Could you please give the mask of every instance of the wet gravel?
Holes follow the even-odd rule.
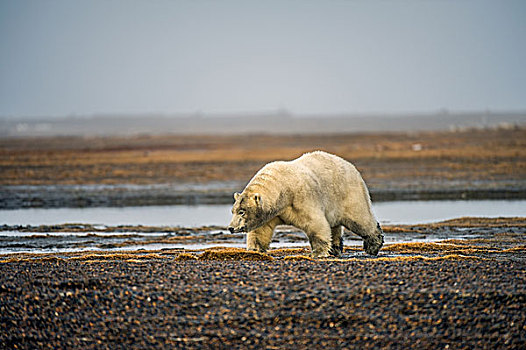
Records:
[[[526,348],[526,262],[506,260],[454,260],[389,262],[381,261],[348,261],[344,262],[277,260],[268,261],[166,260],[151,259],[140,262],[120,261],[84,261],[64,260],[6,263],[0,265],[0,348],[41,349],[51,348],[114,349],[179,348],[190,349],[263,348],[270,349],[333,348],[372,348],[493,349],[497,348],[522,349]]]

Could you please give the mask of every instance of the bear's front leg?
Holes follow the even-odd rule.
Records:
[[[267,250],[269,245],[264,245],[259,242],[258,237],[260,234],[257,232],[260,230],[256,229],[258,230],[251,231],[247,233],[247,247],[246,249],[251,251],[264,252]]]
[[[269,249],[269,246],[273,236],[274,230],[277,225],[282,224],[282,220],[277,217],[274,218],[262,226],[254,230],[247,233],[247,250],[265,252]]]

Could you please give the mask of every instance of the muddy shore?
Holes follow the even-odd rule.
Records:
[[[241,191],[246,184],[242,182],[215,182],[206,184],[199,184],[189,183],[183,184],[131,185],[50,185],[28,186],[0,186],[0,209],[41,208],[52,208],[115,207],[161,205],[192,205],[215,204],[233,204],[232,193]],[[371,198],[375,202],[409,200],[467,200],[490,199],[526,199],[526,188],[522,181],[509,181],[505,183],[493,183],[463,184],[454,186],[450,184],[436,185],[405,186],[393,183],[391,188],[380,189],[376,187],[370,187]]]
[[[90,252],[5,255],[0,260],[0,347],[24,349],[43,348],[59,349],[70,348],[100,349],[113,348],[139,349],[156,348],[212,349],[243,348],[255,349],[344,348],[523,349],[526,345],[526,258],[526,223],[524,218],[502,219],[463,218],[440,223],[416,226],[388,226],[385,234],[397,235],[414,234],[425,235],[456,231],[467,234],[466,239],[446,239],[436,242],[387,244],[376,258],[365,255],[360,247],[347,246],[341,259],[310,259],[306,248],[272,249],[266,254],[248,252],[243,249],[218,247],[204,250],[139,250],[128,252]],[[122,233],[134,228],[121,227],[109,229]],[[41,231],[52,231],[53,227],[40,226]]]
[[[100,251],[105,254],[134,252],[138,254],[145,251],[160,253],[166,256],[177,257],[180,252],[190,252],[197,258],[206,247],[245,247],[245,234],[231,234],[225,227],[217,226],[187,227],[121,225],[113,226],[73,223],[57,225],[0,225],[0,263],[4,258],[10,261],[19,261],[35,258],[81,258],[86,254],[94,254]],[[526,218],[479,218],[465,217],[435,223],[403,225],[383,225],[384,239],[387,246],[382,250],[390,253],[393,249],[393,243],[428,243],[437,242],[463,244],[457,247],[439,246],[428,246],[427,251],[423,252],[426,257],[438,257],[441,253],[454,254],[469,254],[473,249],[466,251],[462,250],[472,244],[480,245],[476,252],[490,258],[497,258],[502,250],[507,250],[507,258],[517,260],[526,258],[519,254],[522,244],[526,244]],[[292,226],[279,226],[276,230],[271,245],[272,249],[287,247],[308,247],[308,241],[305,234]],[[348,230],[344,230],[343,239],[347,249],[346,258],[359,258],[363,253],[360,248],[362,244],[361,238]],[[412,251],[396,251],[398,255],[408,254]],[[443,253],[439,248],[444,248]]]

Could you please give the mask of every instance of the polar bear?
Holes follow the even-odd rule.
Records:
[[[341,256],[343,250],[342,225],[363,238],[365,251],[371,255],[377,255],[383,244],[383,233],[372,211],[369,192],[360,174],[354,165],[335,155],[319,151],[304,154],[293,161],[278,161],[269,163],[259,170],[242,192],[234,194],[235,203],[232,208],[232,219],[228,228],[231,233],[247,232],[247,249],[264,252],[268,249],[276,226],[282,224],[295,226],[305,232],[310,242],[313,257]]]

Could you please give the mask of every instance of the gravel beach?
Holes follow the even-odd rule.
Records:
[[[398,348],[469,349],[524,348],[526,344],[526,274],[526,263],[507,261],[459,261],[455,260],[388,262],[246,261],[164,261],[148,260],[143,262],[115,261],[97,262],[47,261],[1,265],[0,290],[1,329],[0,346],[7,349],[62,348],[102,349],[107,348],[139,349],[152,348],[251,348],[284,349],[313,348]]]

